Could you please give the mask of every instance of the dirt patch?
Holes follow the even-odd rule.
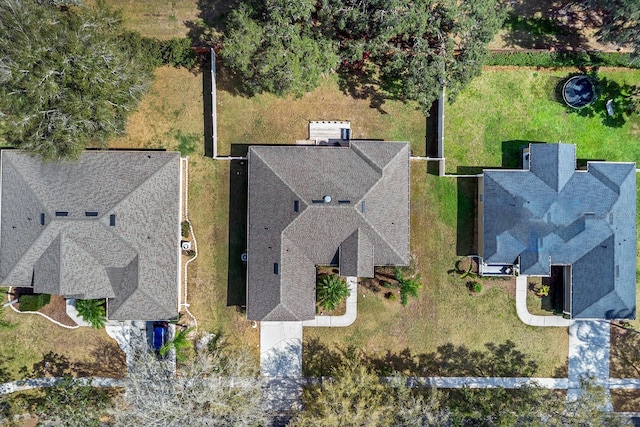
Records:
[[[619,412],[636,412],[640,411],[640,390],[611,389],[610,392],[611,398],[613,405],[614,411]]]

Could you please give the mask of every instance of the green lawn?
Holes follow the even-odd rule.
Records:
[[[478,166],[503,166],[503,152],[507,154],[505,166],[518,166],[512,154],[522,145],[532,142],[563,142],[576,144],[578,159],[601,159],[611,161],[640,161],[640,118],[636,115],[619,127],[605,126],[602,116],[586,117],[569,110],[555,99],[555,87],[573,70],[545,71],[525,68],[516,70],[485,69],[482,76],[474,80],[468,88],[460,94],[454,103],[447,106],[445,117],[445,154],[448,173],[457,173],[459,167]],[[640,84],[640,73],[635,70],[601,71],[599,77],[612,79],[621,84]],[[598,106],[602,106],[606,99],[601,99]]]

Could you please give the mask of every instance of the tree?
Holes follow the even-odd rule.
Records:
[[[395,267],[394,271],[395,277],[398,282],[400,289],[401,304],[404,306],[407,306],[409,297],[418,298],[418,290],[422,288],[422,284],[420,280],[420,275],[410,278],[405,278],[403,270],[399,267]]]
[[[635,58],[640,55],[640,3],[636,0],[579,0],[577,4],[580,4],[587,10],[595,9],[601,12],[602,18],[602,23],[596,34],[600,42],[611,43],[621,46],[628,46],[633,49]]]
[[[91,324],[94,328],[99,329],[104,327],[106,322],[106,312],[103,299],[91,299],[89,300],[76,300],[76,308],[80,316],[87,322]]]
[[[66,376],[53,387],[45,387],[29,392],[12,394],[3,398],[2,406],[0,406],[0,422],[4,425],[23,425],[15,423],[17,417],[24,415],[36,415],[40,425],[62,425],[66,427],[96,427],[102,425],[101,419],[112,406],[113,398],[117,391],[109,388],[95,387],[88,385],[79,385],[71,376]]]
[[[406,380],[400,377],[392,377],[388,382],[383,382],[371,371],[356,361],[352,360],[334,370],[332,379],[325,381],[322,385],[307,387],[303,393],[304,410],[297,414],[289,425],[294,426],[361,426],[365,425],[378,426],[438,426],[445,425],[448,417],[447,410],[440,407],[441,394],[431,389],[426,395],[418,393],[406,386]]]
[[[316,292],[317,301],[320,307],[328,311],[333,311],[345,299],[350,296],[350,291],[345,281],[336,275],[324,275],[317,285]]]
[[[320,76],[327,74],[338,65],[335,43],[323,37],[313,22],[314,0],[297,1],[279,0],[247,2],[230,13],[226,25],[228,30],[224,38],[224,46],[220,53],[221,57],[230,68],[241,77],[245,91],[251,94],[266,92],[282,95],[291,93],[301,95],[317,86]]]
[[[169,361],[157,358],[154,353],[146,349],[138,349],[135,355],[135,361],[129,369],[129,374],[126,381],[126,391],[112,412],[116,426],[148,426],[152,425],[173,426],[255,426],[267,424],[266,412],[262,398],[262,383],[247,355],[226,353],[216,346],[211,349],[199,351],[195,357],[182,364],[176,378]]]
[[[483,59],[487,53],[486,46],[500,28],[506,16],[506,10],[495,0],[481,0],[470,2],[454,0],[420,0],[409,3],[402,0],[305,0],[297,3],[284,0],[270,0],[265,2],[249,2],[231,13],[226,21],[221,57],[232,70],[243,77],[245,88],[252,93],[266,91],[281,95],[293,92],[299,94],[317,86],[319,77],[342,65],[342,69],[361,84],[388,97],[417,101],[425,112],[429,110],[433,101],[439,97],[442,85],[447,87],[450,95],[454,95],[474,77],[480,73]]]
[[[164,357],[168,351],[175,350],[176,354],[176,359],[181,362],[183,362],[186,360],[188,352],[192,347],[192,345],[187,336],[191,329],[191,328],[178,331],[173,338],[167,342],[161,347],[159,351],[160,355]]]
[[[35,152],[47,159],[74,158],[87,146],[103,146],[109,136],[123,132],[127,115],[133,110],[152,79],[153,65],[158,60],[146,56],[139,46],[127,43],[120,16],[100,2],[95,6],[73,6],[73,1],[0,0],[0,139],[9,144]]]

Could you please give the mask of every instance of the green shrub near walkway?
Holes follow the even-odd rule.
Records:
[[[632,61],[630,53],[606,52],[585,52],[571,51],[555,52],[547,51],[541,52],[519,51],[513,52],[492,52],[486,59],[484,65],[489,66],[525,66],[549,68],[558,67],[583,67],[590,66],[617,67],[640,68],[640,61]]]
[[[23,295],[19,297],[19,310],[24,312],[25,311],[37,311],[46,305],[50,302],[50,294],[29,294],[27,295]]]

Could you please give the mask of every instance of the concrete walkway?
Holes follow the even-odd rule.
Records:
[[[357,277],[347,277],[346,282],[351,294],[346,301],[346,311],[344,315],[336,316],[316,316],[313,320],[298,322],[287,321],[277,322],[264,321],[260,322],[260,370],[262,375],[274,378],[285,378],[300,377],[302,373],[302,327],[345,327],[354,323],[357,316]]]
[[[66,313],[78,326],[83,327],[91,327],[92,325],[84,320],[79,314],[76,308],[75,303],[76,300],[72,298],[66,298]]]
[[[569,330],[569,343],[568,370],[569,390],[567,396],[568,400],[577,398],[580,388],[580,382],[581,378],[593,377],[598,384],[604,386],[608,391],[609,385],[610,365],[610,322],[602,320],[573,320]]]
[[[571,319],[566,319],[560,316],[550,315],[552,316],[543,316],[533,315],[528,312],[527,305],[528,275],[518,275],[516,278],[516,307],[518,316],[521,320],[524,323],[531,326],[544,326],[569,327],[571,323]]]
[[[303,327],[344,327],[349,326],[354,323],[357,317],[357,277],[347,277],[346,280],[347,285],[350,291],[350,294],[346,301],[346,311],[344,315],[336,316],[317,316],[312,320],[302,322]]]
[[[260,371],[262,375],[272,377],[300,377],[302,372],[302,322],[289,321],[277,322],[262,321],[260,324]]]

